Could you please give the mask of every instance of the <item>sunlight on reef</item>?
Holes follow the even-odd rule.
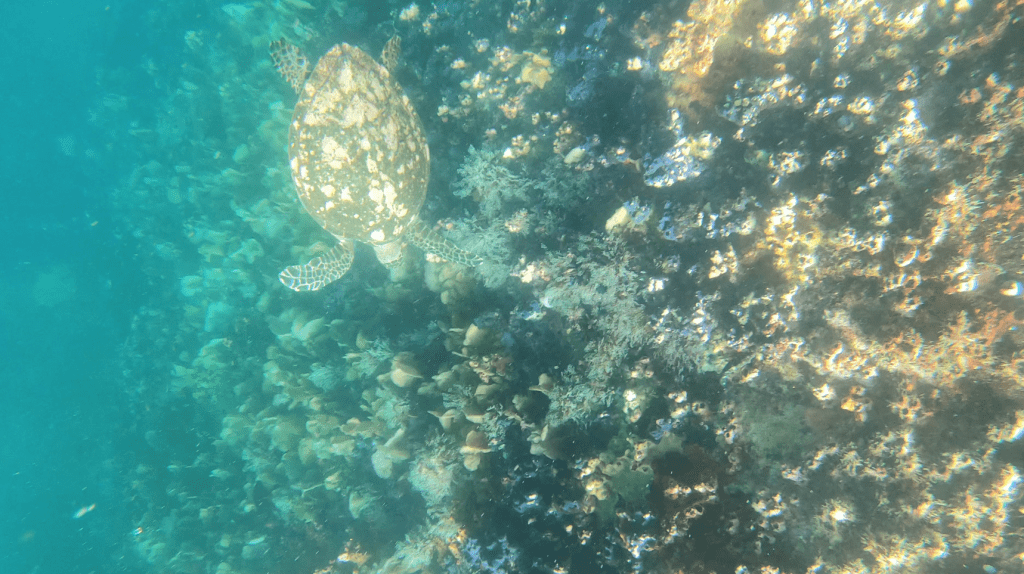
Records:
[[[1024,570],[1020,496],[1024,427],[1024,176],[1024,92],[1022,2],[735,1],[562,3],[553,0],[390,4],[390,17],[338,0],[225,4],[216,15],[220,32],[188,31],[181,40],[186,59],[156,116],[131,122],[135,144],[147,153],[117,194],[137,239],[150,248],[143,265],[171,303],[139,313],[126,349],[141,358],[126,366],[150,450],[134,475],[135,551],[158,571],[218,573],[617,572],[767,573],[1011,572]],[[297,202],[287,150],[295,92],[274,70],[269,45],[281,37],[308,55],[309,65],[342,41],[391,60],[387,75],[403,88],[430,144],[430,183],[420,215],[435,243],[416,243],[387,269],[360,246],[347,274],[312,293],[294,293],[277,282],[280,269],[324,254],[336,243]],[[92,123],[118,130],[132,115],[125,98],[109,93],[92,111]],[[484,260],[475,268],[444,260],[447,241]],[[378,151],[385,135],[350,136],[355,149]],[[172,431],[167,419],[189,421]]]

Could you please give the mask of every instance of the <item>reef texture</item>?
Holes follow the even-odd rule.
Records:
[[[858,574],[1024,570],[1020,493],[1024,458],[1024,209],[1024,68],[1024,3],[924,0],[635,2],[465,1],[396,5],[385,15],[335,0],[227,4],[211,16],[220,32],[188,31],[179,86],[161,85],[166,105],[133,128],[140,160],[118,194],[150,284],[163,298],[139,312],[125,348],[125,374],[139,406],[139,427],[145,438],[131,487],[139,528],[128,542],[155,573],[301,573],[572,572]],[[425,125],[432,169],[421,220],[485,261],[474,269],[429,257],[407,257],[388,270],[359,248],[348,275],[315,293],[293,293],[276,282],[279,268],[327,251],[334,241],[297,204],[285,150],[295,93],[275,73],[268,46],[282,36],[314,59],[343,41],[375,54],[397,33],[392,72]],[[96,104],[93,122],[115,128],[131,119],[127,103],[112,94]]]

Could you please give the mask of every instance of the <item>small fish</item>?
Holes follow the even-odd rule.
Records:
[[[82,507],[75,512],[72,516],[73,519],[80,519],[86,514],[92,511],[96,508],[96,504],[90,504],[92,505]]]

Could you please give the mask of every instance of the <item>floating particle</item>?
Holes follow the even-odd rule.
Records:
[[[96,504],[90,504],[92,505],[84,506],[77,510],[72,516],[73,519],[79,519],[83,517],[88,513],[96,509]]]

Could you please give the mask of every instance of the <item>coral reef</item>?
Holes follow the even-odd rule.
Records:
[[[189,32],[178,86],[166,87],[165,110],[137,129],[141,159],[118,193],[165,304],[139,311],[125,353],[154,358],[125,364],[147,441],[132,483],[140,532],[129,542],[154,571],[238,573],[595,572],[877,573],[1019,570],[1024,421],[1022,310],[1024,287],[1021,146],[1024,127],[1021,2],[707,2],[677,3],[457,2],[399,5],[371,14],[346,1],[228,4],[216,15],[222,33]],[[332,240],[296,204],[285,149],[293,92],[276,77],[268,46],[281,36],[314,55],[343,40],[377,54],[383,47],[428,136],[432,176],[420,219],[485,261],[475,268],[431,257],[409,257],[387,270],[359,247],[347,275],[316,293],[291,293],[276,281],[279,268],[328,250]],[[95,111],[99,123],[119,118],[127,104],[112,96]],[[176,124],[176,117],[217,117],[217,126]]]

